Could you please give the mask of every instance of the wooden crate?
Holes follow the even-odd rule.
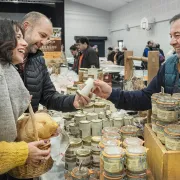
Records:
[[[151,126],[150,124],[146,124],[144,133],[145,145],[148,149],[149,148],[147,155],[148,161],[148,165],[153,175],[155,180],[180,180],[180,151],[167,151],[164,145],[162,145],[162,144],[156,136],[154,132],[152,131]]]

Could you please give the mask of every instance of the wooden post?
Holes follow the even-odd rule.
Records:
[[[156,76],[159,69],[159,52],[157,51],[149,51],[148,54],[148,85],[152,80],[155,76]]]
[[[129,60],[128,57],[129,56],[133,56],[133,51],[125,51],[124,60],[125,64],[124,75],[124,80],[128,80],[132,77],[133,73],[133,60]]]

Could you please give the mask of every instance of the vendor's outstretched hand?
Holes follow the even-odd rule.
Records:
[[[76,94],[73,105],[74,105],[75,108],[78,109],[83,107],[89,103],[91,102],[89,101],[91,101],[89,97],[85,96],[81,96],[77,94]]]
[[[102,98],[106,99],[111,95],[112,91],[112,87],[108,85],[108,84],[103,81],[99,80],[95,80],[94,83],[95,89],[94,87],[93,93]]]

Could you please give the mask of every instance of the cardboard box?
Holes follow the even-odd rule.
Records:
[[[151,126],[150,124],[146,124],[144,133],[145,145],[148,149],[149,148],[147,155],[148,165],[153,175],[155,180],[180,180],[180,151],[167,151],[164,145],[162,145],[162,144],[156,136],[154,132],[152,131]]]

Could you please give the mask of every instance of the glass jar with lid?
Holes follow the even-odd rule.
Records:
[[[78,73],[79,77],[79,82],[83,82],[84,70],[84,68],[80,68]]]
[[[139,146],[137,145],[142,146],[144,142],[144,141],[137,137],[128,137],[130,138],[126,138],[123,142],[123,147],[126,148],[128,146],[134,145]]]
[[[178,151],[180,151],[180,125],[174,124],[173,125],[169,125],[164,128],[165,140],[165,145],[167,150]]]
[[[74,168],[76,167],[76,156],[74,157],[65,157],[65,169],[69,171],[70,171]]]
[[[86,115],[83,113],[81,112],[74,115],[74,120],[75,124],[79,127],[79,122],[85,120],[86,120]]]
[[[93,136],[91,139],[91,150],[94,151],[100,151],[101,150],[99,146],[99,144],[101,140],[101,136]]]
[[[177,100],[178,102],[178,118],[180,121],[180,93],[174,93],[172,96],[172,98]]]
[[[104,150],[105,146],[106,147],[113,146],[111,147],[119,146],[120,148],[121,144],[121,141],[116,139],[109,139],[102,137],[102,139],[100,143],[99,144],[99,148],[100,146],[101,150]]]
[[[123,148],[119,147],[106,147],[102,153],[103,157],[104,165],[104,170],[107,175],[113,177],[122,175],[124,171],[124,162],[125,150]]]
[[[91,150],[87,149],[78,149],[76,152],[76,162],[78,166],[81,162],[83,164],[81,165],[87,166],[91,164]]]
[[[102,69],[98,69],[98,77],[96,77],[100,80],[103,80],[103,70]]]
[[[107,105],[103,102],[95,102],[94,105],[94,112],[99,113],[104,111],[106,106]]]
[[[69,94],[74,95],[75,95],[77,90],[78,90],[78,88],[73,86],[73,88],[72,86],[70,91],[71,93]]]
[[[158,120],[166,122],[174,122],[178,121],[178,101],[174,99],[171,97],[165,97],[167,96],[158,98],[156,102],[157,102],[157,116]]]
[[[91,151],[91,138],[93,137],[89,136],[87,137],[86,137],[82,139],[83,143],[83,148],[86,149],[90,149]]]
[[[124,119],[121,117],[117,117],[113,118],[113,123],[114,127],[121,128],[124,124]]]
[[[101,119],[97,119],[95,120],[91,120],[92,135],[93,136],[100,136],[102,133],[101,134],[102,130],[102,120]]]
[[[133,125],[133,118],[135,117],[127,115],[125,116],[124,117],[124,123],[125,127],[127,125]]]
[[[95,164],[100,164],[100,151],[92,151],[92,163]]]
[[[94,103],[90,102],[92,103],[88,103],[90,104],[84,106],[84,110],[87,112],[94,112]]]
[[[171,123],[168,122],[158,121],[156,123],[156,130],[157,138],[163,143],[161,144],[165,144],[165,143],[164,128]]]
[[[98,114],[93,112],[89,112],[89,114],[88,112],[86,116],[87,120],[91,121],[92,120],[98,119]]]
[[[88,78],[88,69],[86,68],[84,68],[83,77],[83,82],[86,82]]]
[[[66,94],[70,95],[71,93],[71,89],[73,86],[72,85],[68,85],[67,88]]]
[[[137,137],[138,136],[138,132],[139,130],[136,126],[129,125],[121,127],[120,132],[121,132],[122,140],[123,140],[129,137]]]
[[[98,118],[101,119],[105,119],[106,117],[106,116],[105,112],[101,112],[98,114]]]
[[[133,173],[145,173],[147,169],[147,149],[145,147],[141,146],[128,146],[126,149],[126,166],[127,170]]]
[[[69,156],[72,157],[72,156],[77,154],[76,153],[77,150],[82,148],[82,140],[79,138],[72,138],[71,140],[70,138],[69,146],[67,150],[66,151],[66,156],[69,157]]]

